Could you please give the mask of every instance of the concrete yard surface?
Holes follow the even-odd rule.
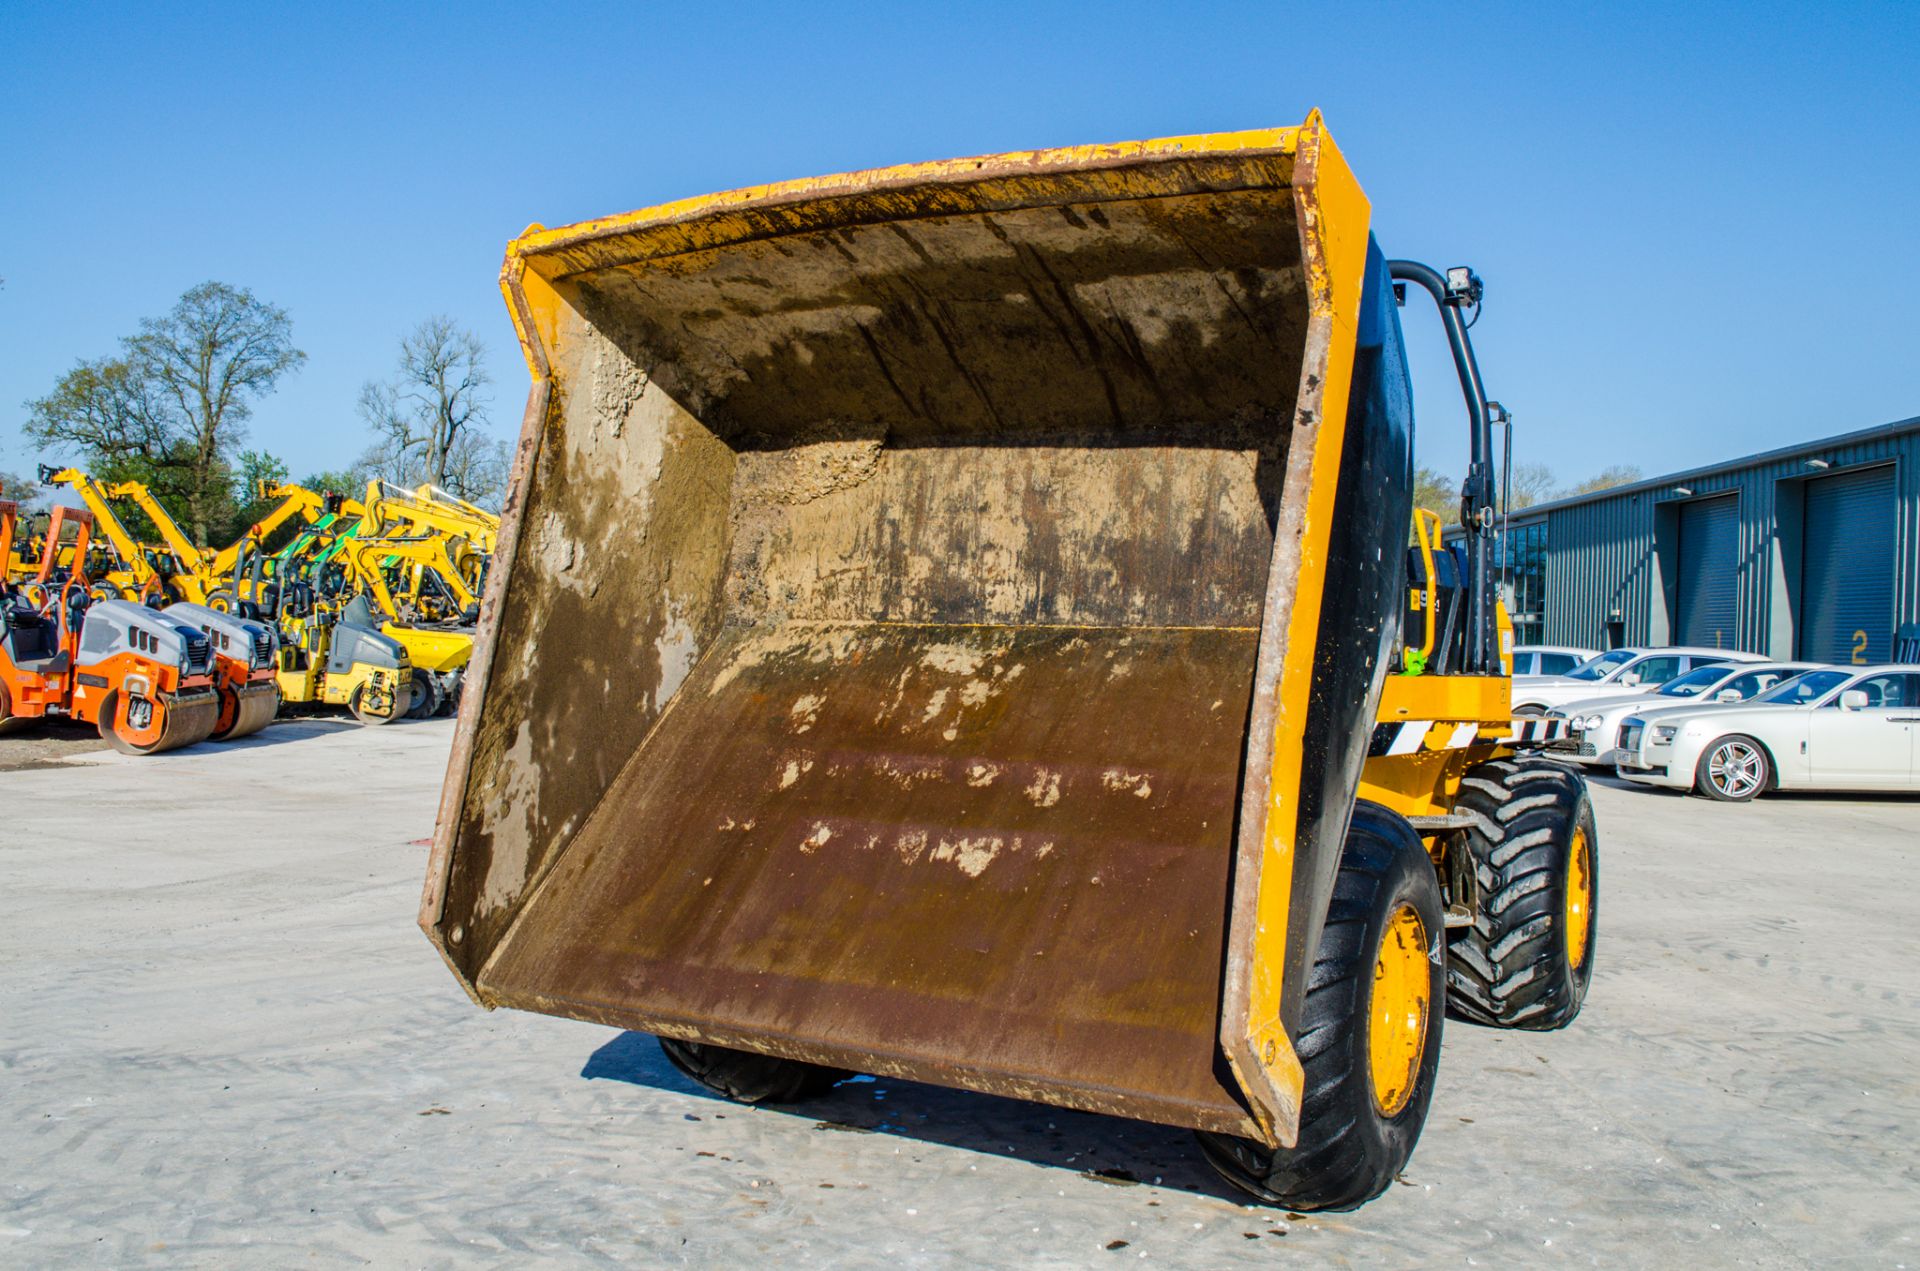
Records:
[[[1280,1265],[1920,1267],[1920,933],[1904,901],[1920,887],[1920,800],[1798,797],[1736,807],[1595,783],[1601,842],[1598,973],[1582,1019],[1560,1034],[1503,1033],[1449,1021],[1432,1116],[1402,1184],[1356,1213],[1301,1217],[1242,1203],[1211,1176],[1186,1132],[894,1081],[854,1080],[807,1106],[754,1110],[717,1101],[678,1076],[648,1037],[471,1005],[413,923],[452,725],[442,721],[361,730],[312,721],[280,725],[244,742],[143,759],[86,752],[0,774],[0,1266],[432,1267],[633,1266],[1027,1267]]]

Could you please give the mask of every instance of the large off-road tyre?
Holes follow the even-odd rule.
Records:
[[[436,680],[426,672],[416,672],[410,679],[408,704],[404,713],[407,719],[414,720],[431,718],[437,711],[442,698]]]
[[[1565,767],[1537,758],[1513,758],[1478,764],[1464,775],[1454,812],[1474,822],[1455,842],[1465,850],[1480,893],[1473,924],[1450,932],[1447,981],[1449,1007],[1457,1017],[1488,1026],[1551,1031],[1568,1025],[1579,1013],[1591,980],[1597,924],[1597,830],[1584,779]]]
[[[1771,787],[1773,776],[1772,758],[1763,744],[1750,736],[1736,734],[1717,738],[1704,749],[1696,766],[1694,791],[1712,800],[1728,802],[1747,802]]]
[[[1197,1134],[1209,1162],[1234,1186],[1268,1203],[1302,1211],[1352,1209],[1381,1194],[1404,1167],[1419,1137],[1431,1100],[1444,1019],[1443,912],[1437,874],[1416,833],[1403,818],[1364,800],[1356,806],[1305,997],[1297,1037],[1297,1052],[1304,1069],[1304,1100],[1298,1140],[1294,1148],[1271,1149],[1246,1139],[1202,1131]]]
[[[853,1074],[836,1068],[706,1044],[661,1037],[657,1040],[664,1054],[678,1070],[696,1082],[732,1100],[748,1104],[800,1102],[823,1094]]]

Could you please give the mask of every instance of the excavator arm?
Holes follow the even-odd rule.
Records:
[[[369,482],[366,493],[366,515],[373,532],[387,534],[399,529],[465,539],[480,551],[491,553],[497,536],[498,522],[470,504],[456,504],[402,489],[375,477]]]
[[[213,576],[223,578],[232,574],[248,544],[262,544],[278,529],[297,516],[311,525],[327,512],[327,497],[301,486],[263,481],[256,485],[256,497],[262,500],[279,499],[279,503],[251,526],[232,544],[205,558],[205,569]]]
[[[110,500],[115,496],[105,484],[76,469],[41,465],[38,476],[46,484],[65,485],[78,494],[115,557],[130,574],[135,586],[143,588],[157,576],[147,558],[147,548],[132,537],[114,511]]]
[[[151,520],[160,534],[166,547],[187,571],[197,575],[204,574],[206,566],[201,550],[144,483],[136,481],[124,481],[104,488],[109,498],[130,500]]]

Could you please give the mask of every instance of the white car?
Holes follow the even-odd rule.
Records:
[[[1536,645],[1519,645],[1512,650],[1512,676],[1534,675],[1559,676],[1598,656],[1600,651],[1568,646]]]
[[[1747,703],[1717,709],[1669,714],[1649,720],[1633,714],[1623,722],[1618,772],[1636,784],[1695,791],[1723,801],[1745,801],[1766,790],[1920,790],[1920,664],[1890,664],[1871,667],[1821,669],[1803,673]]]
[[[1620,697],[1646,693],[1700,666],[1735,662],[1758,663],[1768,661],[1760,655],[1730,650],[1683,647],[1632,647],[1612,650],[1599,655],[1563,676],[1514,677],[1511,700],[1515,714],[1540,714],[1568,703],[1604,697]]]
[[[1593,766],[1613,767],[1621,724],[1630,715],[1646,720],[1677,713],[1707,709],[1749,700],[1782,682],[1823,665],[1814,663],[1758,663],[1731,662],[1699,666],[1645,694],[1591,698],[1573,702],[1547,712],[1547,718],[1566,720],[1566,738],[1547,747],[1552,758]]]

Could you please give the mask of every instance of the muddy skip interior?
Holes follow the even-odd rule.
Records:
[[[822,229],[770,224],[764,233],[574,274],[559,288],[567,303],[507,607],[475,748],[448,908],[469,916],[451,950],[487,997],[685,1037],[1231,1131],[1248,1124],[1216,1057],[1222,947],[1249,694],[1307,321],[1291,192],[1281,187],[897,218],[885,204]],[[570,658],[578,675],[532,675],[534,659]]]

